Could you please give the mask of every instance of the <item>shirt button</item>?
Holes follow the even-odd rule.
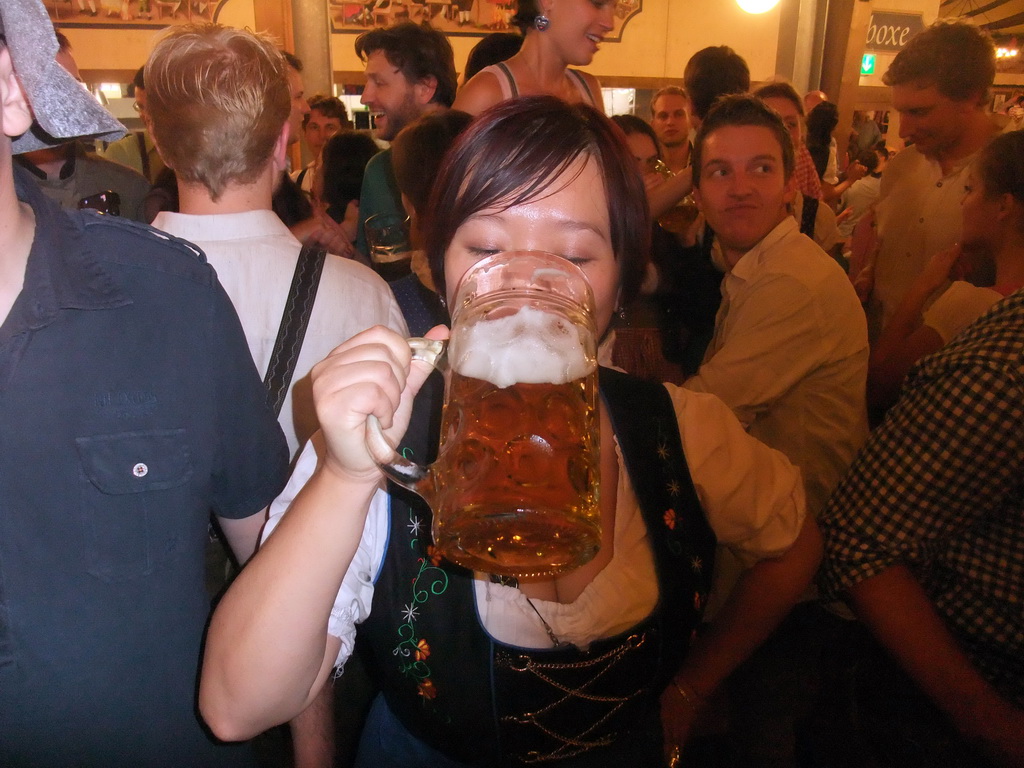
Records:
[[[936,185],[939,189],[940,188],[943,186],[943,182],[942,181],[938,181]]]
[[[145,477],[148,473],[148,466],[144,463],[139,463],[135,464],[132,470],[133,475],[138,478]]]

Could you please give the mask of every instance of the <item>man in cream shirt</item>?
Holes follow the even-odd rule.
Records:
[[[199,245],[215,268],[240,317],[257,368],[264,374],[272,352],[301,245],[270,208],[274,184],[283,172],[288,141],[289,97],[286,62],[270,41],[243,31],[214,27],[180,29],[157,45],[146,68],[147,91],[155,136],[166,162],[177,172],[181,213],[162,212],[153,222],[154,227]],[[311,368],[339,344],[363,329],[382,323],[404,333],[404,320],[390,290],[372,271],[352,261],[328,255],[304,341],[280,418],[292,456],[317,428],[308,375]],[[233,57],[230,79],[220,69],[216,77],[201,68],[217,55]],[[181,71],[196,71],[195,77],[181,78]]]
[[[714,334],[698,372],[683,385],[691,390],[712,393],[724,401],[753,436],[783,453],[802,471],[809,513],[818,515],[867,435],[865,396],[868,352],[866,320],[856,295],[842,268],[803,233],[789,210],[796,192],[793,142],[778,114],[755,97],[742,95],[722,98],[704,119],[693,147],[694,197],[715,235],[719,264],[726,272]],[[816,662],[828,620],[812,601],[799,604],[765,644],[727,682],[732,703],[728,740],[740,765],[792,764],[796,748],[796,723],[815,680]],[[733,588],[743,566],[725,548],[718,547],[709,613],[712,617]]]

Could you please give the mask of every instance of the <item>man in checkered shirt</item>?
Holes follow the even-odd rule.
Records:
[[[891,705],[897,721],[883,726],[916,748],[934,748],[936,738],[947,739],[939,765],[983,765],[978,756],[958,758],[976,746],[997,764],[1024,765],[1024,416],[1024,291],[1019,291],[1000,303],[939,352],[921,360],[908,376],[901,399],[865,445],[819,520],[825,537],[826,555],[820,578],[825,595],[849,600],[866,627],[916,684],[921,705],[906,721],[899,705]],[[879,672],[873,682],[902,698],[912,687]],[[940,723],[939,737],[923,739],[911,736],[922,717]]]

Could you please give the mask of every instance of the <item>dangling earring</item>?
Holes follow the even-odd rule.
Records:
[[[533,25],[536,30],[542,32],[548,28],[550,24],[549,18],[542,14],[539,14],[534,18]]]

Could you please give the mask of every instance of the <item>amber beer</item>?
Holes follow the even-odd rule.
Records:
[[[481,259],[462,277],[453,302],[450,340],[409,339],[414,359],[434,365],[445,356],[447,385],[439,457],[427,468],[397,453],[374,417],[367,419],[367,449],[392,482],[422,495],[433,511],[433,537],[437,553],[474,570],[518,577],[552,575],[583,565],[594,557],[601,544],[599,501],[600,438],[597,405],[596,335],[593,293],[583,271],[564,258],[540,251],[500,252]]]
[[[600,545],[598,494],[599,457],[595,375],[590,374],[564,384],[518,383],[504,388],[452,371],[442,426],[441,453],[434,467],[436,481],[434,543],[452,560],[472,569],[523,576],[556,573],[591,559]]]

